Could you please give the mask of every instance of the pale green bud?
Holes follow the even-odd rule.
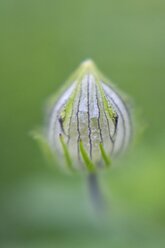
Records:
[[[50,116],[48,127],[48,142],[53,152],[55,152],[62,162],[60,163],[64,165],[63,157],[67,164],[70,168],[81,169],[87,168],[90,171],[109,165],[114,156],[126,150],[129,144],[132,134],[132,124],[129,110],[127,105],[120,94],[114,88],[108,80],[106,80],[98,70],[92,61],[88,60],[81,64],[78,69],[67,83],[69,85],[63,93],[59,96],[58,100],[53,103],[53,107]]]

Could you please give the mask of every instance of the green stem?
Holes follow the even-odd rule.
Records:
[[[104,207],[105,207],[104,204],[103,196],[102,196],[99,186],[96,173],[90,173],[88,176],[88,180],[90,195],[92,201],[95,209],[98,211],[103,211]]]

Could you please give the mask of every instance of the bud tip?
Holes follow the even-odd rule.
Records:
[[[90,68],[94,66],[94,61],[93,63],[92,59],[86,59],[86,60],[82,62],[82,66],[86,68]]]

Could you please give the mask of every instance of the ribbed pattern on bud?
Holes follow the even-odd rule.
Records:
[[[69,83],[69,86],[54,104],[49,122],[48,133],[48,139],[52,150],[65,159],[70,168],[78,168],[76,169],[86,168],[91,171],[95,170],[97,168],[107,166],[109,165],[112,157],[126,150],[130,140],[132,131],[132,127],[130,115],[128,108],[120,95],[102,75],[91,61],[85,61],[75,73]]]

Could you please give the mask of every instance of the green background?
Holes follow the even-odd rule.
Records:
[[[165,96],[165,2],[161,0],[140,0],[136,1],[128,0],[86,0],[80,1],[68,0],[27,0],[0,0],[0,246],[13,248],[26,247],[72,247],[127,247],[165,247],[165,158],[164,154],[165,144],[165,117],[164,112]],[[113,169],[101,174],[100,179],[101,186],[108,203],[107,217],[99,217],[92,209],[84,177],[77,175],[68,176],[57,173],[53,168],[46,163],[37,145],[28,133],[43,122],[43,106],[47,97],[61,87],[72,71],[85,59],[91,57],[101,70],[124,91],[132,97],[135,107],[140,114],[140,126],[145,124],[146,128],[144,133],[134,148],[122,159],[115,163]]]

